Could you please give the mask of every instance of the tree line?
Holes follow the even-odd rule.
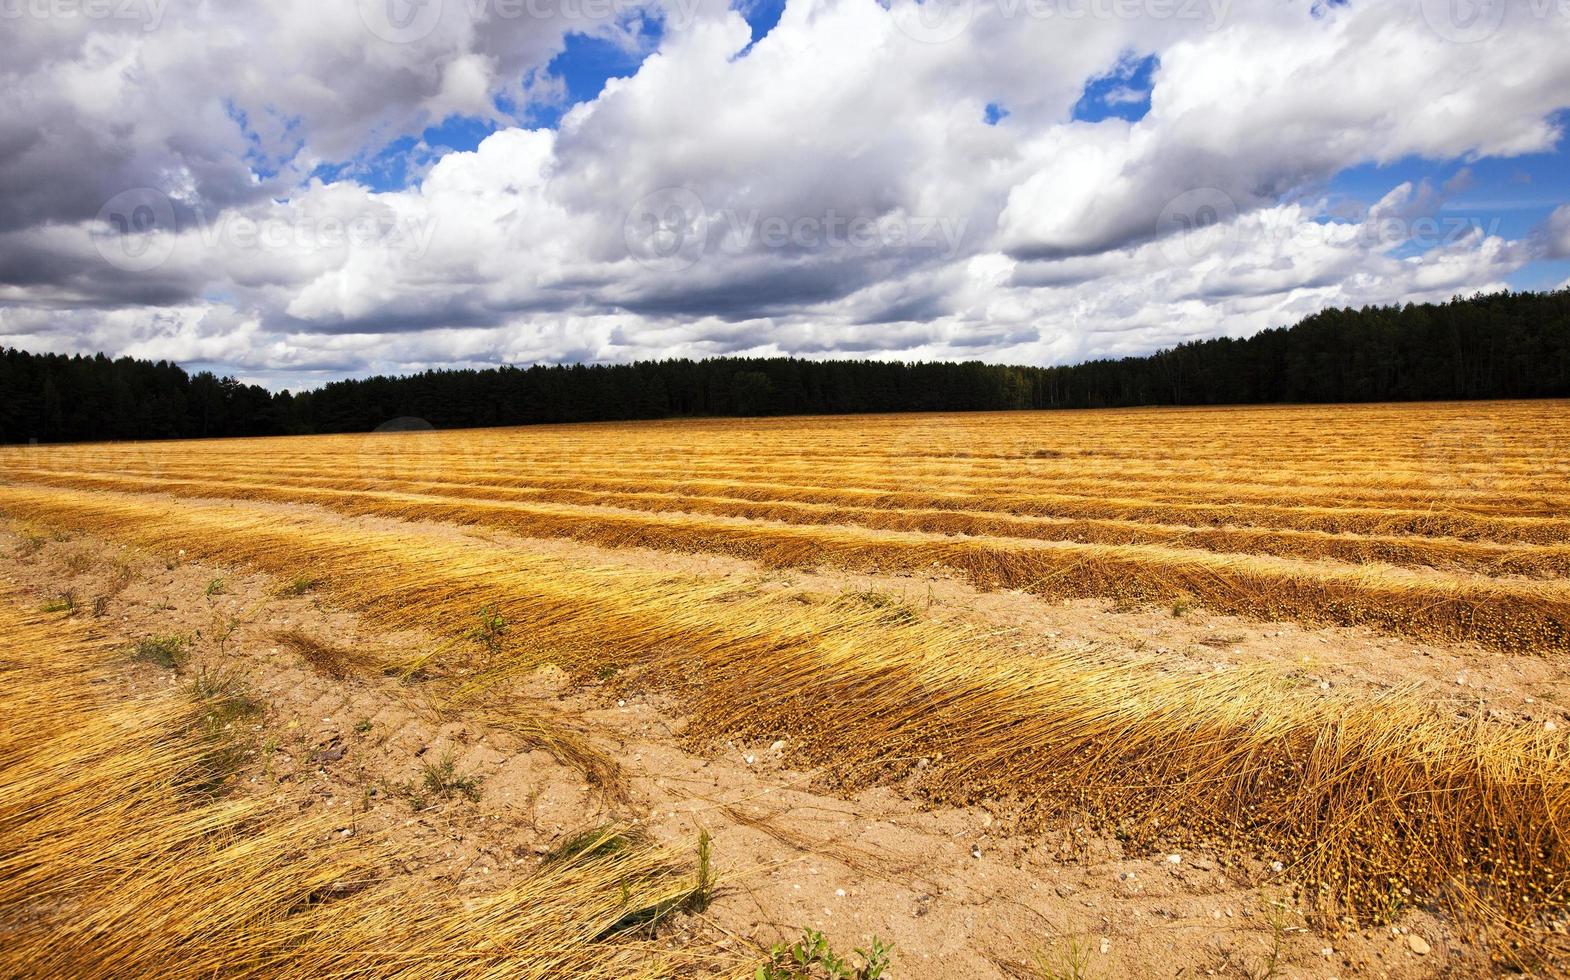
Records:
[[[1140,406],[1570,397],[1570,290],[1477,295],[1444,303],[1328,310],[1248,338],[1194,341],[1147,356],[1046,367],[939,362],[813,361],[788,358],[677,359],[613,365],[544,365],[432,371],[410,376],[341,380],[310,391],[276,393],[207,372],[192,374],[167,361],[0,350],[0,443],[272,435],[368,431],[399,417],[421,418],[438,428],[686,417],[1087,408]]]

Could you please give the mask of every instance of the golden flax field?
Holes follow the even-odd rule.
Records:
[[[927,615],[918,599],[854,583],[940,580],[1094,621],[1140,623],[1208,616],[1271,642],[1273,624],[1319,640],[1329,662],[1342,642],[1431,649],[1479,671],[1540,660],[1554,683],[1570,646],[1570,404],[1529,402],[693,421],[0,450],[0,513],[27,533],[80,535],[172,561],[220,563],[308,584],[321,601],[383,629],[446,638],[420,669],[445,678],[450,711],[547,662],[576,680],[660,694],[692,748],[787,741],[793,765],[821,773],[839,794],[896,786],[924,808],[1006,806],[1019,839],[1045,838],[1072,824],[1154,853],[1185,845],[1276,863],[1315,930],[1356,929],[1427,909],[1498,966],[1554,972],[1570,905],[1570,726],[1522,712],[1463,709],[1384,662],[1378,683],[1308,684],[1268,656],[1220,670],[1177,669],[1151,643],[1059,649],[1025,624]],[[0,973],[47,963],[59,975],[755,975],[747,956],[703,958],[617,926],[632,911],[686,906],[707,887],[680,856],[645,844],[557,864],[467,907],[373,873],[379,844],[365,836],[327,852],[300,846],[310,821],[271,817],[264,800],[187,791],[208,748],[156,697],[103,703],[94,677],[129,668],[84,610],[22,614],[11,596],[0,668],[8,728],[0,737],[0,918],[28,902],[70,911],[24,918],[0,948]],[[770,583],[769,574],[839,576],[850,585],[838,595]],[[324,896],[324,883],[363,878],[365,885]]]

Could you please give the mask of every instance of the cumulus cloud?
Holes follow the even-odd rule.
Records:
[[[1555,149],[1557,111],[1570,105],[1570,18],[1538,16],[1536,4],[1515,4],[1487,38],[1459,38],[1422,3],[1330,5],[1088,0],[961,0],[939,7],[902,0],[789,0],[777,25],[757,43],[739,12],[693,0],[384,0],[322,5],[298,0],[248,7],[168,0],[156,23],[20,16],[0,79],[0,343],[180,358],[278,382],[307,382],[331,373],[493,363],[742,353],[1000,358],[1044,362],[1138,352],[1181,340],[1279,325],[1328,305],[1414,300],[1501,287],[1528,261],[1570,255],[1570,205],[1520,241],[1445,219],[1443,207],[1475,182],[1468,163]],[[649,55],[551,128],[525,128],[531,107],[564,91],[545,69],[576,31]],[[426,153],[410,186],[375,190],[359,169],[390,142],[457,114],[498,127],[472,151]],[[1394,181],[1369,205],[1349,208],[1326,195],[1326,183],[1346,169],[1418,158],[1456,163],[1445,182]],[[1120,79],[1153,55],[1149,112],[1136,121],[1074,115],[1088,82]],[[1111,89],[1106,103],[1142,102],[1146,93]]]
[[[1570,258],[1570,203],[1557,208],[1539,231],[1537,236],[1545,257],[1556,259]]]

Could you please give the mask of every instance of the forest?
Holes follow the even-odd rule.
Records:
[[[206,371],[191,374],[175,363],[91,355],[38,354],[0,349],[0,443],[186,438],[369,431],[397,418],[419,418],[438,428],[665,418],[1200,405],[1570,397],[1570,290],[1559,291],[1481,294],[1444,303],[1328,310],[1245,339],[1222,338],[1187,343],[1146,356],[1046,367],[962,363],[776,358],[673,359],[622,364],[509,366],[333,381],[311,391],[275,393]]]

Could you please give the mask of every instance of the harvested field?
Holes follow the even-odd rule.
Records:
[[[630,915],[689,902],[696,880],[688,857],[643,844],[613,855],[586,853],[560,862],[525,882],[475,902],[432,893],[396,867],[399,854],[384,841],[342,835],[330,814],[302,816],[280,801],[223,794],[216,788],[230,777],[231,754],[262,707],[226,676],[198,673],[185,691],[138,683],[108,644],[23,611],[14,595],[2,595],[0,610],[8,657],[0,668],[0,705],[9,721],[0,739],[5,782],[0,791],[0,919],[7,941],[0,945],[0,969],[6,976],[169,977],[255,976],[518,977],[681,975],[703,960],[636,941],[601,941]],[[728,957],[710,956],[705,965],[724,970]]]
[[[1205,648],[1239,648],[1249,632],[1267,647],[1287,628],[1324,645],[1314,670],[1335,671],[1338,645],[1439,655],[1505,686],[1536,662],[1547,689],[1570,689],[1570,445],[1561,402],[691,422],[0,450],[0,511],[19,529],[18,564],[59,533],[122,546],[155,562],[241,568],[356,616],[379,637],[428,636],[423,648],[345,646],[254,613],[266,635],[330,687],[386,676],[443,687],[442,712],[540,745],[600,789],[612,809],[633,799],[620,785],[636,763],[594,746],[594,725],[558,711],[518,713],[508,692],[547,669],[606,698],[655,697],[679,723],[681,750],[712,757],[736,745],[769,745],[825,793],[896,792],[927,809],[984,808],[1017,843],[1088,833],[1131,856],[1197,848],[1229,867],[1239,885],[1287,881],[1309,925],[1329,936],[1438,914],[1458,938],[1457,963],[1553,971],[1570,908],[1570,729],[1539,687],[1457,702],[1397,658],[1361,661],[1365,680],[1305,683],[1301,665],[1260,655],[1193,670]],[[1067,648],[985,598],[1000,593],[1102,624],[1115,639]],[[582,946],[572,956],[607,957],[595,969],[696,962],[634,941]],[[1205,623],[1183,660],[1149,638],[1160,619]],[[805,847],[801,831],[764,824],[731,801],[717,811],[786,847]],[[19,651],[65,657],[33,623]],[[426,935],[412,912],[407,942],[463,945],[461,934]],[[672,888],[674,857],[662,851],[645,880]],[[86,593],[65,604],[63,627],[88,616]],[[522,901],[538,880],[526,877],[493,900]],[[324,906],[348,922],[359,896]],[[55,857],[27,857],[46,879]],[[236,944],[282,941],[266,930]]]
[[[982,587],[1022,588],[1053,598],[1095,596],[1135,602],[1192,603],[1260,619],[1371,626],[1424,639],[1468,641],[1507,651],[1570,652],[1570,456],[1559,402],[1471,405],[897,417],[396,433],[286,441],[69,448],[0,454],[12,480],[49,486],[315,504],[348,513],[489,525],[533,537],[567,537],[595,544],[723,553],[783,568],[832,564],[858,571],[955,570]]]

